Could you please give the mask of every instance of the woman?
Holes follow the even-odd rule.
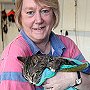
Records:
[[[57,75],[52,78],[47,80],[43,85],[44,86],[37,87],[33,85],[28,83],[22,75],[22,64],[17,58],[17,56],[30,56],[37,53],[48,54],[55,56],[62,56],[79,60],[83,62],[86,62],[83,56],[73,41],[68,38],[63,36],[57,35],[51,31],[58,25],[59,21],[59,5],[58,0],[16,0],[16,13],[15,20],[17,25],[20,30],[20,34],[6,47],[2,54],[2,56],[0,66],[1,78],[0,89],[3,90],[44,90],[44,88],[47,90],[63,90],[67,88],[68,86],[73,85],[77,77],[77,73],[70,73],[60,72],[56,74]],[[90,68],[88,68],[82,71],[85,73],[86,73],[90,74]],[[82,74],[82,79],[85,75],[86,78],[90,75]],[[80,87],[81,85],[77,86]],[[90,84],[90,79],[89,82]]]

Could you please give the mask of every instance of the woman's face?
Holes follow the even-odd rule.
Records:
[[[40,42],[45,39],[49,37],[51,31],[54,23],[54,19],[53,15],[54,17],[52,9],[49,7],[47,7],[43,5],[41,6],[35,3],[34,0],[23,0],[23,2],[21,14],[21,19],[20,17],[22,24],[23,28],[26,33],[30,39],[31,38],[34,42]]]

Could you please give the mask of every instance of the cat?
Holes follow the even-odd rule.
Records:
[[[44,54],[40,55],[42,54],[36,54],[31,56],[25,57],[18,56],[17,59],[18,57],[18,61],[19,59],[22,63],[23,61],[23,75],[30,83],[35,84],[39,83],[42,75],[43,71],[47,68],[54,72],[58,72],[59,71],[61,66],[64,65],[76,65],[76,63],[72,61],[66,59],[62,57],[55,57]],[[63,71],[76,71],[78,70],[72,69],[66,69]],[[80,71],[82,68],[86,67],[85,66],[81,68],[76,68]]]

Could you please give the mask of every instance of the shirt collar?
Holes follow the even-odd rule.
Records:
[[[64,44],[60,39],[61,38],[57,38],[59,37],[53,32],[51,32],[50,37],[50,42],[52,46],[54,51],[52,51],[56,53],[55,57],[56,56],[61,56],[63,53],[65,49],[66,48]]]
[[[40,50],[30,38],[28,37],[24,31],[25,30],[20,30],[20,33],[28,44],[33,54],[36,54],[39,50],[40,52]]]
[[[57,53],[57,55],[61,56],[63,52],[64,49],[66,48],[64,44],[58,37],[54,32],[51,32],[50,37],[50,42],[52,46],[52,48],[55,50],[53,51]],[[20,32],[23,37],[28,44],[33,54],[35,54],[41,50],[35,45],[35,44],[26,34],[24,31],[25,30],[20,30]]]

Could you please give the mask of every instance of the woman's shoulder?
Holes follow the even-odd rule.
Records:
[[[73,40],[72,39],[68,37],[63,35],[58,35],[57,33],[58,38],[65,44],[75,44]]]
[[[13,48],[17,47],[20,48],[18,47],[23,48],[21,47],[26,46],[26,43],[23,37],[21,37],[23,36],[19,34],[19,35],[12,40],[6,47],[5,49],[10,48],[8,49],[12,48],[15,49]]]
[[[27,43],[24,39],[20,33],[16,38],[11,41],[4,49],[2,53],[2,55],[6,55],[4,56],[9,55],[22,55],[27,56],[25,55],[30,54],[30,50],[31,51]]]

